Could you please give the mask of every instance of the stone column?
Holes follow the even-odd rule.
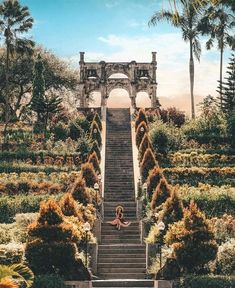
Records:
[[[105,107],[106,105],[106,86],[105,85],[101,85],[100,91],[101,93],[101,107]]]
[[[131,96],[130,94],[131,101],[131,105],[133,109],[136,109],[136,86],[135,88],[134,84],[131,84],[130,90]]]
[[[80,84],[80,90],[79,88],[80,92],[80,107],[83,108],[84,108],[86,103],[85,94],[84,84]]]
[[[157,97],[157,84],[153,84],[152,87],[151,103],[151,107],[153,108],[157,108],[159,107]]]

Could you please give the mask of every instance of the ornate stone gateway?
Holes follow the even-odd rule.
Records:
[[[156,52],[152,52],[152,63],[137,63],[136,61],[126,62],[107,62],[103,61],[99,62],[84,62],[84,52],[80,52],[80,83],[79,87],[80,97],[80,107],[87,107],[90,93],[96,91],[101,92],[101,106],[106,106],[107,99],[112,89],[119,88],[125,89],[129,94],[131,101],[132,108],[136,108],[136,97],[137,93],[142,91],[147,92],[151,100],[151,106],[155,108],[160,106],[157,96],[156,67],[157,64],[156,59]],[[121,74],[125,74],[126,78],[112,78],[112,74]]]

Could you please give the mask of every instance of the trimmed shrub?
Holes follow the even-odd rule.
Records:
[[[93,141],[97,141],[99,147],[101,147],[102,143],[101,132],[100,132],[98,124],[93,120],[90,128],[90,137],[92,140]]]
[[[139,149],[139,147],[144,136],[148,131],[148,129],[146,123],[143,121],[142,121],[137,128],[136,133],[136,145]]]
[[[98,125],[100,131],[102,131],[102,124],[99,114],[96,112],[94,116],[93,121],[95,121]]]
[[[215,259],[218,249],[211,226],[209,220],[206,219],[205,214],[198,210],[197,205],[193,202],[191,202],[189,207],[184,210],[184,214],[182,220],[171,225],[167,232],[165,239],[167,245],[172,245],[173,250],[173,254],[176,259],[185,273],[198,272],[206,264],[210,261]]]
[[[209,275],[197,276],[191,275],[193,276],[188,276],[184,278],[181,282],[180,288],[234,288],[235,286],[235,276],[227,276]]]
[[[146,125],[148,125],[147,118],[144,110],[142,109],[141,108],[138,112],[138,114],[135,121],[135,130],[137,130],[137,128],[142,121],[145,122]]]
[[[40,202],[49,198],[51,196],[49,195],[34,195],[20,196],[18,195],[13,197],[5,196],[0,197],[0,223],[9,223],[14,222],[14,218],[16,214],[21,213],[27,213],[38,212],[40,206]],[[55,198],[60,198],[61,194],[55,196]]]
[[[98,157],[97,158],[96,152],[94,152],[89,156],[88,161],[89,164],[90,162],[93,166],[96,172],[101,173],[101,170],[100,169]]]
[[[74,216],[78,218],[81,222],[83,220],[81,212],[80,213],[78,205],[77,203],[70,193],[65,193],[67,194],[64,194],[59,203],[61,209],[63,214],[66,216]]]
[[[220,246],[219,247],[216,262],[215,260],[216,266],[216,271],[214,271],[218,274],[229,275],[235,275],[235,240],[234,238],[227,242],[226,242]]]
[[[28,229],[30,235],[37,238],[34,240],[27,243],[25,251],[25,256],[34,273],[39,274],[51,274],[58,273],[68,279],[84,279],[84,275],[78,274],[78,263],[76,259],[77,248],[75,243],[76,243],[81,239],[81,235],[76,228],[75,225],[65,220],[64,216],[58,204],[52,200],[48,200],[47,202],[43,202],[40,207],[40,214],[38,220],[30,225]]]
[[[141,174],[144,181],[146,181],[147,178],[149,174],[150,170],[151,170],[156,166],[158,166],[158,164],[151,149],[149,148],[147,148],[144,155],[140,165]]]
[[[93,141],[92,146],[91,144],[91,149],[90,153],[91,153],[95,152],[100,163],[101,157],[101,155],[99,147],[97,141]]]
[[[94,184],[98,182],[98,179],[93,166],[92,164],[87,162],[88,163],[82,164],[81,168],[81,172],[82,176],[84,179],[87,187],[94,187]]]
[[[3,245],[5,244],[2,244],[0,246],[0,265],[6,265],[17,264],[22,262],[24,252],[24,248],[23,244],[19,243],[12,243],[14,242]],[[1,288],[1,284],[0,286]]]
[[[158,167],[156,165],[149,173],[149,175],[146,182],[147,182],[147,190],[148,198],[151,199],[154,191],[158,185],[163,176],[162,170]]]
[[[32,288],[66,288],[66,287],[64,283],[64,279],[60,276],[56,274],[48,274],[44,275],[36,275],[34,280],[34,284],[33,284]]]
[[[88,188],[86,188],[86,184],[85,180],[81,177],[75,181],[73,185],[69,191],[74,199],[79,202],[85,204],[90,203],[92,202],[92,198],[89,192]]]
[[[82,163],[85,163],[87,160],[89,153],[91,152],[92,146],[93,145],[91,139],[86,136],[84,137],[82,137],[77,140],[77,146],[76,150],[78,153]]]
[[[153,151],[153,147],[152,146],[149,138],[147,134],[145,133],[139,147],[139,157],[140,161],[142,161],[144,154],[148,147],[149,148]]]
[[[183,218],[183,205],[182,201],[179,196],[176,188],[175,188],[171,191],[171,195],[166,200],[163,204],[161,213],[160,217],[163,222],[165,223],[166,227],[165,231],[167,231],[169,224],[179,221]]]
[[[167,183],[167,181],[163,176],[160,181],[153,194],[151,204],[151,208],[154,209],[157,207],[158,207],[164,203],[167,199],[167,198],[171,196],[172,190],[171,186]]]

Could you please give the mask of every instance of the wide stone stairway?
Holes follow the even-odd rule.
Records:
[[[134,175],[131,134],[130,109],[107,109],[106,138],[105,178],[104,189],[104,221],[101,228],[101,242],[98,247],[98,277],[102,280],[93,281],[93,287],[153,287],[153,281],[145,280],[146,272],[146,249],[145,244],[141,244],[140,224],[136,216],[136,209],[134,181]],[[126,228],[121,228],[120,231],[115,227],[106,222],[115,219],[115,210],[118,205],[124,206],[124,216],[126,220],[131,221],[131,225]]]

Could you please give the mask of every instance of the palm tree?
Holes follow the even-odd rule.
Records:
[[[9,92],[9,73],[10,59],[15,53],[19,54],[32,53],[33,51],[34,42],[19,35],[29,31],[33,24],[33,19],[30,15],[27,7],[21,7],[18,0],[5,0],[0,6],[0,32],[5,40],[6,54],[6,59],[5,82],[5,123],[6,123],[5,127],[4,132],[6,132],[8,122],[10,121]]]
[[[9,266],[7,265],[0,265],[0,288],[6,288],[4,287],[11,288],[18,288],[17,282],[19,282],[24,283],[24,287],[28,288],[32,286],[34,278],[33,272],[26,266],[22,264],[14,264]]]
[[[157,25],[157,22],[164,20],[170,22],[173,26],[181,29],[183,39],[185,42],[189,42],[190,54],[189,66],[190,82],[191,107],[192,118],[195,118],[194,95],[194,55],[198,61],[200,60],[201,48],[199,37],[200,31],[199,33],[198,27],[200,20],[199,13],[200,7],[193,2],[192,0],[190,1],[180,0],[182,7],[182,11],[178,12],[179,11],[173,12],[164,10],[160,12],[155,12],[149,21],[149,25]]]
[[[216,6],[210,6],[205,10],[205,14],[201,21],[201,25],[200,29],[203,35],[210,35],[210,37],[206,44],[206,47],[209,51],[213,46],[215,41],[220,51],[220,73],[219,80],[222,84],[223,72],[223,59],[224,51],[226,47],[230,47],[231,49],[235,49],[235,38],[233,30],[235,26],[235,18],[234,14],[230,10],[225,8],[225,4],[221,4]],[[220,86],[219,90],[220,98],[220,103],[222,100],[222,87]]]

